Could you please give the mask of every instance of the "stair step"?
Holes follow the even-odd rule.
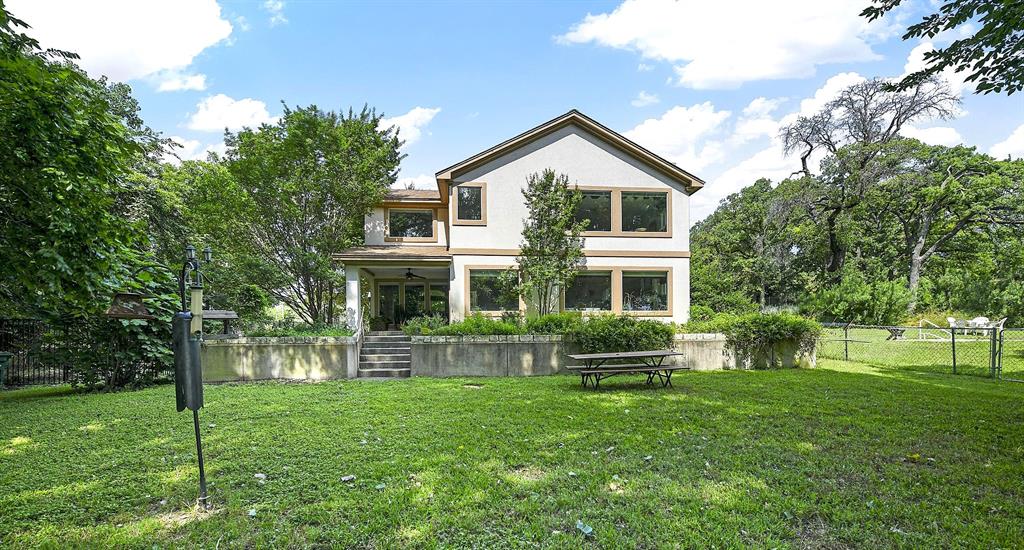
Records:
[[[367,368],[411,368],[411,360],[390,360],[388,361],[360,361],[359,366],[360,369]]]
[[[363,345],[361,348],[362,353],[377,354],[411,354],[411,346],[394,346],[390,345],[386,346],[369,346]]]
[[[399,330],[391,330],[389,331],[371,331],[367,332],[367,336],[396,336],[394,335],[405,336],[404,332]]]
[[[407,368],[360,368],[358,372],[358,377],[363,378],[408,378],[411,374],[411,369]]]
[[[407,361],[411,361],[411,354],[407,353],[389,353],[385,354],[381,353],[362,353],[360,356],[360,363],[371,362]]]
[[[376,343],[389,342],[411,342],[411,338],[409,336],[401,335],[386,335],[382,336],[367,336],[364,338],[364,342]]]

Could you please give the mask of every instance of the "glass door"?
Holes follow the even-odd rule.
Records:
[[[402,320],[425,315],[426,309],[426,283],[418,283],[406,282],[404,285],[404,315]]]
[[[439,316],[447,320],[449,319],[449,285],[446,283],[435,283],[431,282],[430,287],[429,306],[431,315]]]
[[[386,320],[388,326],[397,325],[400,321],[400,285],[397,283],[378,283],[378,315]]]

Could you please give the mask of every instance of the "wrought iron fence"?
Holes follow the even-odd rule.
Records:
[[[835,323],[826,323],[817,353],[819,357],[852,361],[890,368],[918,371],[947,373],[1010,379],[1020,378],[1024,381],[1024,329],[976,328],[946,328],[930,326],[881,326]]]
[[[130,383],[154,380],[167,373],[166,366],[155,360],[141,357],[148,355],[140,352],[141,343],[131,338],[131,334],[118,329],[117,320],[103,319],[85,323],[49,324],[40,320],[0,318],[0,351],[11,352],[13,356],[3,380],[3,386],[48,385],[78,382],[88,384],[103,383],[119,387]]]

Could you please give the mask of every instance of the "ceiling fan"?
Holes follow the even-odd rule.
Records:
[[[406,280],[419,279],[426,279],[426,277],[414,274],[411,269],[412,268],[407,268],[407,273],[405,274],[405,278]]]

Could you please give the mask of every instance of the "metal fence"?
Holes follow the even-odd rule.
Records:
[[[155,360],[140,359],[142,345],[119,327],[117,320],[103,319],[67,324],[49,324],[40,320],[0,318],[0,351],[11,352],[13,356],[2,382],[4,386],[49,385],[78,382],[88,384],[103,383],[118,386],[158,378],[166,374],[166,367]]]
[[[1024,380],[1024,329],[976,328],[945,328],[930,326],[880,326],[834,323],[826,323],[817,353],[819,357],[852,361],[890,368],[907,370],[959,374],[1016,380]]]

